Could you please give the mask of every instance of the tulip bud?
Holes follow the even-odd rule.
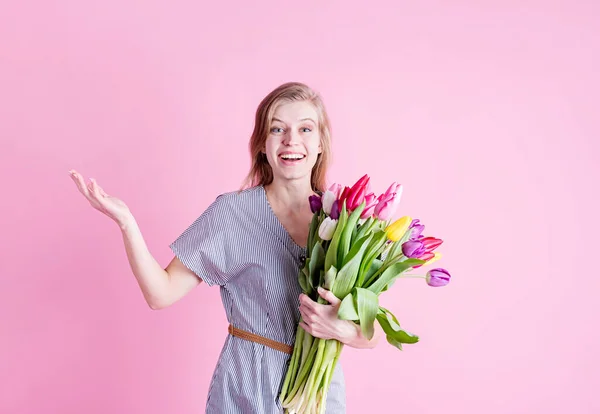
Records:
[[[384,221],[389,219],[395,212],[399,204],[402,195],[403,187],[399,184],[393,183],[386,192],[378,197],[378,203],[374,210],[375,214],[379,219]]]
[[[447,285],[450,281],[451,276],[447,270],[440,268],[435,268],[437,269],[432,269],[428,271],[425,278],[428,285],[434,287],[441,287]]]
[[[408,240],[402,244],[402,251],[404,255],[408,258],[418,258],[425,253],[425,248],[422,242],[418,241],[412,241]]]
[[[404,216],[388,226],[386,229],[386,233],[389,240],[391,240],[395,242],[401,239],[404,235],[407,230],[409,225],[411,221],[411,217],[407,216]]]
[[[372,193],[365,195],[365,200],[366,204],[365,208],[362,213],[360,217],[362,219],[366,219],[372,216],[375,208],[377,204],[377,200],[376,196]]]
[[[337,200],[335,200],[331,208],[330,215],[331,218],[336,220],[339,219],[340,211],[340,202]]]
[[[411,227],[413,228],[409,227],[411,234],[409,238],[411,240],[418,240],[418,239],[422,241],[423,239],[421,235],[424,230],[425,226],[420,224],[418,224]]]
[[[426,261],[425,262],[425,263],[413,266],[415,269],[425,265],[427,265],[433,262],[438,260],[441,256],[440,253],[426,252],[419,257],[416,258]]]
[[[424,262],[424,265],[429,265],[434,262],[440,259],[442,255],[438,252],[437,252],[433,254],[433,257],[426,259],[422,258],[423,260],[427,260],[425,264]]]
[[[329,187],[328,191],[332,192],[335,196],[335,199],[339,199],[341,195],[343,188],[343,187],[341,184],[335,183]]]
[[[346,195],[346,206],[348,211],[351,211],[355,209],[363,203],[367,189],[370,179],[368,175],[364,175],[352,186]]]
[[[438,247],[443,243],[443,240],[435,238],[436,237],[425,237],[421,239],[420,240],[423,244],[428,252],[430,252],[434,250]]]
[[[322,207],[322,201],[320,196],[316,195],[311,195],[309,198],[310,207],[313,214],[319,211]]]
[[[340,210],[342,205],[343,207],[344,200],[345,202],[350,192],[350,188],[346,186],[343,190],[338,198],[339,205],[340,207],[339,206]],[[346,204],[347,206],[347,203]]]
[[[329,190],[326,190],[323,195],[322,198],[322,207],[325,213],[329,215],[331,214],[332,204],[336,201],[336,197],[335,193]]]
[[[318,231],[319,237],[323,240],[331,240],[336,229],[337,223],[338,221],[333,219],[330,217],[326,217],[321,224]]]

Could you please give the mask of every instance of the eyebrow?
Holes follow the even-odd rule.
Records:
[[[316,125],[317,123],[311,118],[304,118],[300,120],[301,122],[304,121],[311,121]],[[273,123],[274,122],[277,121],[285,124],[286,123],[277,118],[272,118]]]

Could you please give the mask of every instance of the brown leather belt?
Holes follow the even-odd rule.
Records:
[[[289,345],[269,339],[259,335],[255,334],[239,329],[230,324],[228,330],[229,333],[234,336],[257,343],[267,346],[271,348],[291,355],[293,352],[293,347]]]

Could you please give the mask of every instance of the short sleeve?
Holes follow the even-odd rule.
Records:
[[[228,227],[227,214],[223,196],[220,196],[169,246],[177,258],[188,268],[210,286],[217,285],[225,285],[231,277],[229,270],[230,266]]]

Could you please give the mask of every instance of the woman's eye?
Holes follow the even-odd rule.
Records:
[[[301,129],[303,130],[301,131],[306,132],[311,132],[312,130],[311,128],[305,127]]]
[[[274,133],[278,133],[283,132],[283,129],[279,127],[275,127],[271,129],[271,132]]]

